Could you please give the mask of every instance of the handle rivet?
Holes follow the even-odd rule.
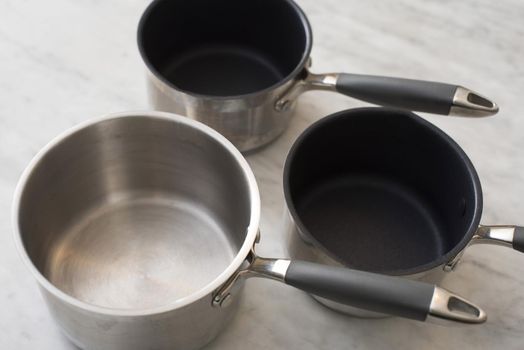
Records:
[[[277,111],[283,112],[289,109],[290,105],[291,105],[291,101],[289,100],[280,100],[276,103],[276,107],[275,105]]]

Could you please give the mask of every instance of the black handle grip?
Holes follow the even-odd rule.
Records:
[[[450,113],[456,91],[459,86],[442,83],[389,77],[364,75],[341,73],[338,77],[336,87],[337,91],[346,95],[371,103],[384,106],[394,107],[416,111],[447,115]]]
[[[427,318],[435,289],[434,285],[421,282],[343,268],[316,264],[303,261],[291,261],[285,276],[285,282],[290,285],[312,294],[345,304],[377,312],[423,321]]]
[[[513,239],[512,243],[513,249],[518,250],[516,251],[524,252],[524,227],[516,226],[518,227],[515,227]]]

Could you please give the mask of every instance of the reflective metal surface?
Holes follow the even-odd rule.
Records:
[[[284,281],[288,267],[289,269],[290,261],[289,259],[274,259],[257,257],[250,266],[250,273],[258,276],[272,279],[280,281]]]
[[[457,89],[453,98],[453,104],[450,111],[450,115],[456,116],[477,117],[483,117],[490,116],[497,113],[499,109],[498,105],[480,94],[466,88],[459,86]]]
[[[281,282],[285,282],[286,273],[291,261],[288,259],[263,258],[256,255],[254,248],[254,246],[250,254],[249,254],[243,267],[236,272],[223,286],[216,291],[213,298],[213,306],[218,307],[229,307],[233,291],[238,290],[239,286],[242,286],[245,279],[252,277],[259,277],[271,279]]]
[[[481,225],[474,236],[471,244],[490,244],[503,246],[513,248],[513,240],[516,226],[506,226],[508,225],[500,226],[489,226]]]
[[[457,295],[439,287],[435,287],[434,293],[431,301],[429,319],[434,318],[438,320],[459,320],[465,323],[476,324],[486,322],[487,316],[485,312],[477,306]]]
[[[185,118],[168,114],[139,112],[109,116],[77,127],[58,137],[36,156],[21,178],[14,200],[14,218],[17,244],[23,257],[40,284],[42,292],[52,313],[66,334],[80,347],[91,349],[198,349],[218,334],[238,307],[238,297],[226,311],[211,307],[213,292],[231,277],[244,261],[257,237],[260,205],[256,183],[247,163],[236,149],[215,131]]]
[[[275,89],[246,96],[227,98],[223,97],[203,96],[191,95],[173,88],[168,85],[148,70],[148,95],[151,106],[156,110],[171,112],[177,113],[202,122],[216,130],[227,138],[242,152],[258,148],[269,143],[279,136],[286,128],[292,116],[294,104],[289,104],[285,110],[277,111],[275,107],[275,103],[281,95],[285,93],[291,86],[295,84],[295,80],[291,80]]]
[[[301,75],[302,79],[296,80],[294,84],[275,102],[275,110],[282,112],[290,108],[298,97],[303,93],[307,91],[314,90],[336,91],[336,86],[338,75],[338,73],[314,74],[305,68]]]
[[[494,226],[480,225],[478,229],[465,249],[464,249],[446,264],[444,265],[443,269],[447,272],[454,270],[458,265],[467,247],[477,244],[488,244],[501,246],[509,248],[513,248],[513,240],[516,226],[508,225],[498,225]]]
[[[297,98],[304,92],[312,90],[321,90],[336,91],[337,73],[319,74],[312,74],[305,68],[298,76],[277,88],[246,96],[232,97],[220,97],[196,95],[192,95],[176,89],[170,86],[148,69],[147,73],[149,101],[155,110],[177,113],[202,122],[216,130],[227,138],[242,152],[253,150],[269,143],[275,139],[286,129],[293,114]],[[311,65],[309,60],[305,66]]]
[[[175,195],[163,197],[160,193],[147,192],[138,194],[124,194],[126,198],[109,201],[85,213],[54,243],[43,272],[53,284],[71,296],[88,303],[100,306],[119,309],[151,308],[161,306],[170,301],[184,298],[204,287],[215,278],[230,264],[237,252],[234,243],[229,241],[227,228],[221,226],[219,220],[210,216],[196,203],[191,203]]]

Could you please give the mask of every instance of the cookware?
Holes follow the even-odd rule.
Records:
[[[488,243],[508,246],[524,252],[524,228],[516,226],[479,226],[482,210],[482,192],[478,175],[464,151],[446,134],[433,125],[412,113],[383,108],[363,108],[336,113],[313,124],[297,139],[287,158],[284,174],[285,195],[290,214],[288,224],[288,246],[291,257],[311,260],[327,264],[412,278],[437,283],[457,264],[465,248],[475,243]],[[362,316],[372,316],[372,314],[318,298],[323,303],[338,310]]]
[[[312,33],[308,20],[300,8],[291,0],[229,0],[225,1],[205,0],[154,0],[145,11],[138,26],[138,47],[147,68],[149,98],[154,109],[177,113],[204,122],[224,135],[243,152],[265,145],[275,139],[288,125],[297,97],[303,92],[310,90],[324,90],[335,91],[371,103],[440,114],[459,114],[473,116],[491,115],[498,111],[496,104],[468,89],[454,85],[423,81],[342,73],[314,74],[308,71],[312,40]]]
[[[429,284],[334,267],[284,259],[258,258],[252,249],[259,233],[260,199],[254,176],[245,160],[232,144],[211,128],[183,117],[158,112],[113,114],[78,126],[58,137],[40,151],[21,177],[14,199],[14,217],[16,240],[22,256],[39,283],[42,293],[56,321],[72,341],[83,349],[191,349],[200,347],[214,338],[227,323],[238,307],[238,299],[245,277],[257,276],[274,279],[322,296],[367,309],[424,321],[428,316],[468,323],[483,323],[487,316],[478,307],[451,293]]]

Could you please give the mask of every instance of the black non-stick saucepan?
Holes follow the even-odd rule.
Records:
[[[242,151],[248,151],[267,144],[281,134],[288,125],[298,95],[309,90],[325,90],[334,91],[375,104],[432,113],[474,116],[492,115],[498,111],[497,104],[466,88],[451,84],[386,77],[342,73],[314,74],[308,71],[313,40],[311,27],[304,12],[292,0],[155,0],[146,9],[140,21],[138,31],[138,46],[143,60],[147,68],[149,97],[154,109],[173,112],[193,118],[211,126],[229,139]]]
[[[343,111],[324,118],[310,126],[296,141],[287,158],[284,174],[284,188],[291,221],[288,247],[292,257],[391,275],[403,276],[438,283],[456,264],[467,246],[476,243],[489,243],[507,246],[519,251],[524,251],[524,228],[519,226],[480,226],[482,210],[482,192],[479,178],[472,163],[456,142],[435,126],[410,112],[383,108],[363,108]],[[320,298],[328,306],[353,314],[364,314]]]

